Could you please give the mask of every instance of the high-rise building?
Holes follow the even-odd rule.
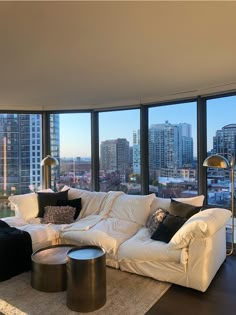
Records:
[[[150,126],[149,133],[149,143],[150,147],[149,156],[149,162],[152,166],[152,169],[169,168],[180,168],[182,165],[182,157],[181,153],[182,147],[180,139],[180,135],[178,125],[170,124],[167,120],[164,124],[154,124]]]
[[[136,174],[141,174],[141,170],[140,165],[141,165],[140,156],[140,130],[137,130],[133,131],[133,173]]]
[[[60,155],[60,125],[59,114],[51,114],[50,117],[50,147],[51,155],[59,160],[59,165],[60,165],[60,159],[59,159]],[[57,181],[60,177],[60,167],[55,167],[51,169],[51,182],[52,188],[56,189],[56,183]]]
[[[150,126],[149,131],[149,168],[152,174],[158,170],[165,169],[179,169],[187,167],[192,167],[193,159],[193,140],[191,134],[191,125],[186,123],[172,124],[167,121],[163,124],[154,124]],[[140,172],[140,136],[139,131],[135,130],[133,134],[133,168],[136,173]]]
[[[30,190],[37,189],[41,184],[41,180],[42,176],[40,163],[42,159],[42,118],[40,114],[0,114],[0,191],[5,195],[9,195],[16,192],[17,194],[29,192]],[[52,122],[57,125],[56,120],[58,119],[57,115],[53,115]],[[53,156],[58,157],[59,150]],[[57,142],[57,146],[59,149],[59,139]]]
[[[106,140],[101,142],[100,149],[100,169],[104,170],[108,172],[119,171],[121,175],[122,174],[125,175],[129,167],[129,143],[126,139],[122,138],[117,138],[119,139],[111,140]]]
[[[177,125],[179,130],[180,142],[179,142],[181,153],[182,163],[182,167],[192,167],[193,163],[193,141],[192,134],[191,125],[186,123],[180,123]]]
[[[234,155],[232,156],[236,156],[236,124],[229,124],[216,131],[216,135],[213,138],[213,153],[226,154],[228,153]]]
[[[186,123],[174,124],[170,124],[167,120],[164,124],[155,124],[150,126],[149,133],[149,148],[150,162],[154,169],[163,168],[167,168],[171,169],[176,168],[182,168],[186,166],[191,167],[193,159],[193,140],[191,134],[191,125]]]

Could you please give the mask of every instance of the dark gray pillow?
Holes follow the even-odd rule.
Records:
[[[151,239],[168,243],[174,235],[181,227],[187,220],[188,219],[168,214],[167,214],[163,221],[164,222],[161,222],[155,232],[152,234]]]
[[[201,210],[202,206],[199,207],[191,205],[177,201],[171,198],[171,204],[170,202],[169,212],[170,214],[184,218],[189,218],[193,215],[197,213]]]
[[[38,217],[44,217],[44,208],[47,206],[56,206],[58,200],[68,200],[68,190],[65,191],[52,193],[46,192],[38,192],[38,206],[39,210],[37,218]]]
[[[147,221],[146,226],[148,229],[150,233],[150,235],[152,235],[158,227],[161,221],[162,222],[166,216],[169,212],[168,211],[161,208],[159,208],[153,213],[149,216]]]

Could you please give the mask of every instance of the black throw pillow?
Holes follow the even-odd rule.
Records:
[[[168,210],[170,214],[184,218],[189,218],[200,211],[202,207],[202,206],[199,207],[177,201],[171,198],[171,202],[170,205],[169,210]]]
[[[169,214],[168,213],[162,222],[161,221],[155,232],[152,234],[151,239],[164,242],[167,243],[170,241],[173,236],[181,227],[187,220],[186,218],[183,218]]]
[[[81,198],[76,198],[78,199],[66,200],[57,200],[57,204],[55,205],[60,206],[70,206],[74,208],[76,208],[76,210],[74,216],[74,220],[76,220],[79,215],[82,208],[81,202]]]
[[[37,217],[44,217],[44,208],[47,206],[56,206],[58,200],[68,200],[68,190],[66,191],[52,193],[46,192],[38,192],[38,205],[39,211]]]

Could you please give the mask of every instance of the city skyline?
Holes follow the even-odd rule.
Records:
[[[91,136],[90,123],[90,113],[75,113],[71,114],[60,114],[60,137],[61,157],[69,157],[74,158],[78,156],[85,158],[91,157],[91,153],[90,140]],[[138,109],[103,112],[99,113],[99,142],[107,140],[113,140],[119,138],[126,138],[132,147],[133,143],[133,132],[139,128],[139,121],[140,117]],[[149,108],[149,125],[163,123],[167,121],[172,124],[186,123],[192,125],[192,135],[194,147],[194,157],[198,156],[197,155],[197,111],[196,102],[179,104]],[[207,150],[210,151],[213,147],[213,136],[215,136],[216,131],[229,124],[236,123],[236,96],[222,98],[209,100],[207,103]]]

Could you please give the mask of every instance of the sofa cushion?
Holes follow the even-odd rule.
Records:
[[[186,218],[178,217],[180,216],[175,216],[171,214],[167,214],[164,218],[163,220],[158,226],[155,232],[152,234],[151,239],[158,241],[161,241],[167,243],[170,241],[173,236],[181,227],[187,220]]]
[[[136,234],[123,243],[121,245],[118,252],[119,258],[119,262],[127,263],[128,265],[132,264],[135,269],[135,263],[137,266],[137,271],[140,268],[145,268],[146,264],[150,266],[147,271],[148,273],[152,271],[154,266],[156,262],[173,262],[180,263],[182,260],[182,250],[178,250],[172,249],[169,244],[153,240],[150,237],[150,233],[146,227],[142,227]]]
[[[152,213],[159,208],[165,209],[165,210],[169,211],[171,200],[170,198],[165,198],[155,197],[151,205],[151,213]],[[188,204],[195,206],[202,206],[204,201],[204,195],[200,195],[198,196],[186,198],[174,198],[174,200]]]
[[[61,237],[63,241],[70,242],[81,245],[95,245],[103,247],[110,257],[115,257],[120,244],[127,240],[137,232],[139,228],[139,225],[133,222],[128,221],[115,218],[109,218],[101,219],[101,216],[97,215],[98,222],[97,220],[96,222],[95,215],[91,215],[63,228],[60,233]]]
[[[68,190],[65,190],[65,191],[53,193],[42,192],[38,192],[38,213],[37,217],[44,217],[44,208],[47,206],[56,206],[58,200],[68,200]]]
[[[27,231],[30,234],[32,242],[33,251],[38,250],[38,249],[58,243],[59,231],[59,225],[47,224],[43,224],[39,223],[41,224],[27,224],[23,226],[17,226],[17,228],[23,231]]]
[[[37,193],[27,193],[29,194],[13,195],[8,197],[8,199],[13,207],[15,211],[15,215],[22,218],[26,221],[28,221],[33,218],[37,216],[39,210],[38,205],[38,197]],[[42,190],[42,192],[44,192],[53,193],[53,190],[49,189]]]
[[[139,196],[141,195],[131,195],[123,194],[116,198],[115,200],[110,213],[109,212],[109,217],[112,217],[137,223],[137,224],[142,225],[144,226],[150,213],[150,207],[155,197],[155,194],[145,195]]]
[[[146,223],[146,227],[147,227],[151,235],[155,232],[159,225],[164,219],[168,213],[169,212],[163,209],[159,208],[152,214],[150,214]]]
[[[76,198],[78,199],[66,200],[59,200],[61,199],[57,200],[57,201],[56,205],[59,206],[68,206],[72,207],[76,209],[74,216],[74,220],[76,220],[78,217],[80,213],[82,207],[81,202],[81,198]]]
[[[44,210],[44,217],[42,218],[41,223],[46,224],[50,223],[55,224],[70,224],[74,222],[74,217],[76,210],[76,208],[69,206],[46,206]]]
[[[71,188],[67,186],[64,186],[61,191],[64,191],[69,189],[68,196],[68,200],[77,199],[77,198],[81,198],[81,200],[82,208],[80,213],[78,219],[94,214],[98,214],[102,208],[103,202],[107,194],[106,192],[93,192],[79,189],[75,188]]]
[[[193,215],[200,211],[202,207],[201,206],[199,207],[185,203],[175,200],[171,198],[171,201],[169,209],[169,213],[173,215],[185,218],[189,218]]]
[[[6,222],[9,225],[13,227],[16,227],[25,225],[31,221],[31,219],[30,219],[27,221],[22,218],[23,217],[17,216],[10,216],[12,217],[7,217],[1,218],[1,220]],[[33,220],[35,219],[34,217]]]
[[[231,211],[226,209],[216,208],[212,208],[197,213],[190,218],[186,222],[177,232],[170,241],[170,243],[174,249],[187,247],[193,238],[202,238],[210,236],[215,233],[224,226],[225,226],[231,215]]]

